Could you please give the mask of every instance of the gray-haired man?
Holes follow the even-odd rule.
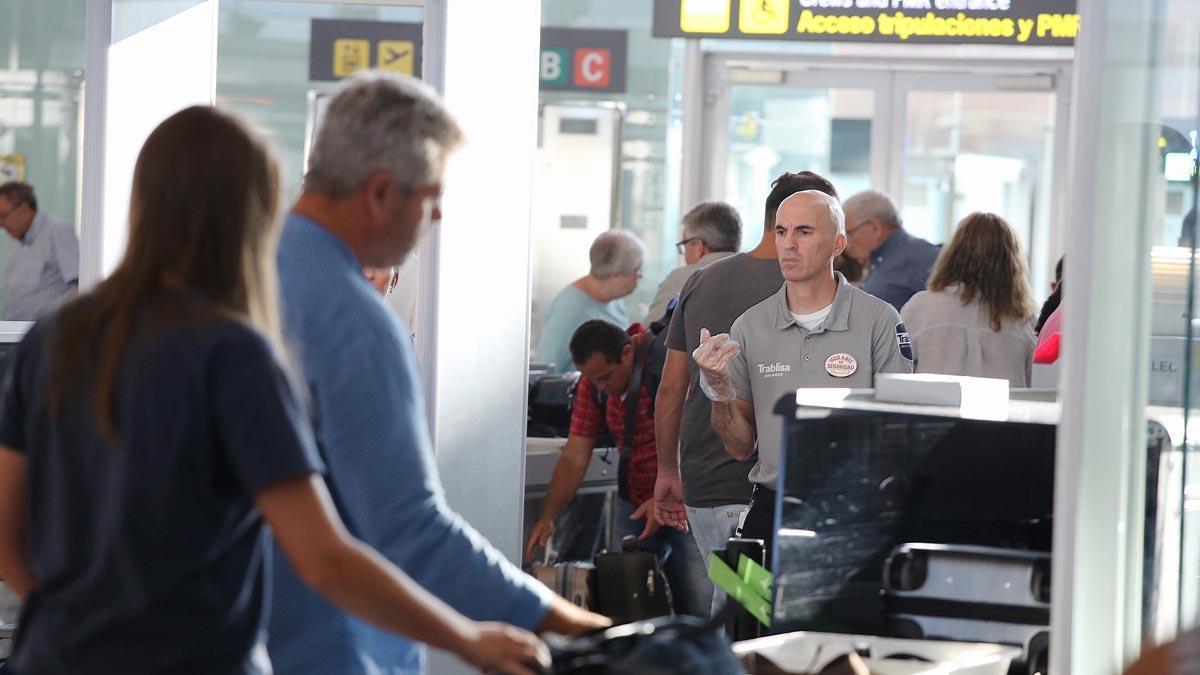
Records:
[[[785,281],[777,293],[747,310],[734,323],[729,334],[710,335],[702,329],[700,345],[692,354],[700,370],[700,386],[712,402],[712,424],[730,454],[737,459],[749,458],[757,449],[758,461],[748,477],[756,485],[741,533],[746,537],[765,540],[769,557],[774,533],[775,490],[782,453],[782,422],[772,409],[782,397],[801,387],[872,388],[876,373],[912,371],[907,333],[895,309],[883,301],[851,286],[833,268],[833,261],[846,247],[844,216],[838,200],[823,193],[810,190],[788,196],[778,208],[774,232],[780,269]]]
[[[545,313],[535,357],[538,362],[555,364],[554,372],[565,372],[573,368],[569,346],[570,340],[576,329],[585,322],[591,320],[603,320],[623,329],[630,323],[627,310],[621,300],[635,290],[640,279],[645,253],[644,244],[633,234],[620,230],[609,230],[596,237],[589,250],[590,266],[589,274],[576,280],[563,289],[552,301]]]
[[[607,624],[605,619],[569,604],[510,563],[447,505],[434,459],[408,331],[362,274],[362,268],[399,265],[432,220],[440,217],[438,205],[446,159],[463,142],[461,128],[431,88],[411,78],[364,73],[345,84],[331,100],[314,146],[302,193],[285,222],[278,254],[286,334],[297,355],[309,391],[316,436],[327,470],[326,479],[340,515],[352,532],[411,576],[417,583],[470,618],[497,620],[530,629],[575,632]],[[283,555],[275,555],[269,650],[276,672],[294,674],[423,673],[421,646],[386,634],[337,610],[303,586]]]
[[[874,190],[867,190],[856,194],[845,201],[844,208],[847,232],[847,252],[867,268],[866,277],[859,285],[860,289],[888,302],[898,311],[916,293],[924,290],[932,268],[939,254],[940,247],[912,235],[904,229],[895,203],[887,194]]]
[[[643,323],[648,326],[664,317],[671,301],[675,299],[691,275],[711,263],[734,254],[740,248],[742,227],[739,215],[733,207],[723,202],[705,202],[694,207],[682,218],[681,239],[675,246],[684,259],[684,265],[671,271],[659,285]]]

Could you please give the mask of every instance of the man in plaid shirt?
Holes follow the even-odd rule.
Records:
[[[653,509],[653,492],[657,475],[657,458],[652,394],[643,376],[640,382],[632,382],[637,359],[644,357],[651,336],[639,323],[624,331],[604,321],[595,320],[582,323],[569,342],[572,359],[582,375],[576,390],[568,439],[554,470],[541,515],[526,542],[525,559],[531,561],[535,549],[545,545],[552,534],[556,518],[576,494],[591,459],[596,442],[606,426],[621,452],[621,469],[618,476],[620,494],[615,540],[633,534],[649,549],[658,553],[671,589],[675,613],[707,617],[713,592],[699,550],[691,536],[672,528],[660,528]],[[632,435],[626,433],[627,406],[637,385],[635,424]]]

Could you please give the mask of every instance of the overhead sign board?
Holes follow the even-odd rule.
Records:
[[[627,32],[622,30],[543,28],[541,32],[541,47],[539,59],[539,81],[541,90],[620,93],[625,91],[627,60]]]
[[[1073,46],[1079,27],[1076,0],[654,0],[653,35],[657,37],[706,37],[836,42],[978,44]]]
[[[421,70],[422,24],[414,23],[313,19],[311,23],[310,36],[309,79],[313,81],[335,81],[348,77],[361,70],[373,69],[420,77]]]

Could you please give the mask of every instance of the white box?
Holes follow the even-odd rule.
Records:
[[[1021,648],[1007,645],[902,639],[832,633],[796,632],[734,643],[733,651],[745,664],[756,656],[767,659],[772,664],[790,673],[816,673],[835,658],[850,652],[859,653],[873,675],[1006,675],[1011,661],[1021,656]],[[887,657],[892,655],[917,656],[927,661]]]
[[[1009,398],[1009,383],[1007,379],[971,377],[934,374],[878,374],[875,379],[875,400],[906,404],[936,405],[977,409],[1006,406]]]

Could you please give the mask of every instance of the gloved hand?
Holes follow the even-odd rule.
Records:
[[[732,386],[727,367],[730,360],[740,352],[740,344],[725,333],[711,336],[707,329],[701,329],[700,344],[691,354],[699,369],[699,381],[701,389],[709,399],[715,402],[729,402],[737,397]]]

